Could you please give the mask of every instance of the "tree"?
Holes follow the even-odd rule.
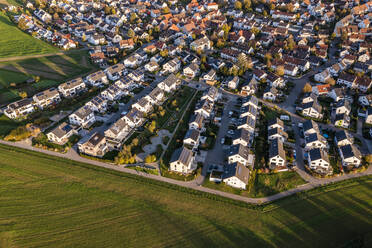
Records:
[[[242,3],[240,1],[236,1],[235,4],[235,9],[240,10],[242,9]]]
[[[156,127],[156,122],[157,121],[153,120],[148,127],[148,130],[152,133],[155,131]]]
[[[152,163],[156,161],[156,156],[154,155],[148,155],[145,159],[145,163]]]
[[[335,81],[333,78],[328,78],[325,82],[328,84],[332,85],[333,86],[334,86],[336,82]]]
[[[372,154],[370,154],[365,157],[366,162],[370,163],[371,165],[372,161]]]
[[[135,36],[135,31],[134,33],[133,29],[130,28],[127,33],[128,36],[132,38]]]
[[[278,66],[277,65],[276,72],[279,76],[283,76],[285,72],[284,66],[282,65]]]
[[[309,93],[312,92],[312,85],[311,87],[310,83],[306,83],[303,89],[304,94],[305,93]]]
[[[22,99],[27,98],[28,94],[27,96],[27,92],[23,91],[21,91],[18,93],[19,95]]]
[[[169,56],[168,55],[168,50],[166,49],[160,51],[160,56],[165,57]]]
[[[237,59],[238,61],[238,66],[244,71],[245,71],[250,68],[251,68],[251,63],[250,58],[248,58],[244,53],[240,53],[242,54],[239,54]]]
[[[134,22],[137,17],[137,16],[133,11],[130,15],[130,18],[129,20],[132,24]]]
[[[170,11],[169,7],[166,7],[162,9],[162,13],[165,14],[169,14],[170,12]]]
[[[244,0],[243,4],[244,2],[244,8],[245,10],[249,10],[251,7],[251,0]]]

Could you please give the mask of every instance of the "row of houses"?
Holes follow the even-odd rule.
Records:
[[[114,150],[120,150],[125,141],[135,129],[143,125],[146,121],[145,116],[153,111],[154,106],[161,105],[164,101],[167,93],[174,92],[181,82],[174,74],[170,74],[166,79],[161,82],[147,95],[141,98],[135,103],[133,103],[129,112],[114,123],[102,134],[94,134],[100,142],[93,142],[92,137],[87,140],[83,140],[78,143],[79,151],[92,156],[102,157],[107,151]]]
[[[193,172],[197,167],[195,160],[195,153],[201,141],[201,133],[206,130],[205,126],[207,122],[211,120],[213,115],[214,103],[219,99],[220,95],[217,88],[211,87],[206,90],[200,100],[196,105],[193,116],[191,118],[189,124],[189,128],[183,140],[183,146],[175,151],[172,155],[169,166],[170,171],[184,174],[188,174]]]

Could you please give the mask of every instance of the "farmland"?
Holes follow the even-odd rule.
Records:
[[[215,196],[136,176],[108,170],[93,166],[38,153],[0,145],[0,223],[0,247],[41,247],[46,246],[61,247],[158,247],[249,247],[339,247],[349,243],[356,239],[364,239],[365,247],[371,246],[372,238],[372,216],[371,177],[366,177],[329,186],[292,197],[264,206],[257,207]]]
[[[95,69],[90,63],[85,51],[75,51],[67,54],[51,56],[39,58],[34,58],[4,62],[0,63],[0,105],[19,99],[18,92],[25,91],[30,96],[38,92],[50,87],[56,86],[66,80],[76,77]],[[33,83],[25,83],[27,79],[34,78],[39,77],[40,81]]]
[[[30,35],[25,33],[18,29],[4,13],[0,13],[0,34],[1,32],[0,41],[0,58],[19,56],[41,54],[58,52],[58,49],[52,46],[47,43],[40,40],[34,38]]]

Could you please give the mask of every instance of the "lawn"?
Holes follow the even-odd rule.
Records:
[[[58,49],[45,42],[34,38],[30,35],[23,32],[14,25],[8,17],[4,13],[0,13],[0,34],[1,32],[0,41],[0,58],[9,57],[29,55],[42,54],[49,53],[53,53],[58,51]]]
[[[4,138],[5,136],[9,134],[10,131],[18,127],[18,126],[25,125],[25,123],[15,121],[10,119],[6,116],[3,114],[1,115],[0,116],[0,138]]]
[[[246,246],[259,247],[338,247],[360,236],[364,237],[366,247],[371,246],[372,218],[371,177],[342,184],[335,190],[324,193],[325,189],[295,197],[291,197],[273,204],[257,209],[248,205],[203,193],[135,176],[117,172],[29,151],[21,150],[0,145],[0,197],[1,207],[0,244],[4,247],[103,247],[242,247]]]
[[[340,247],[357,238],[363,238],[365,247],[372,247],[372,218],[371,177],[341,183],[291,197],[262,207],[258,207],[216,196],[144,178],[50,156],[0,145],[0,208],[0,246],[6,247],[199,247]]]
[[[268,196],[297,187],[297,186],[307,183],[295,172],[279,172],[281,173],[260,174],[256,174],[253,185],[251,191],[236,189],[232,187],[228,186],[224,183],[216,183],[208,181],[209,177],[204,181],[203,186],[214,189],[247,197],[259,198]]]
[[[70,79],[86,74],[95,70],[93,65],[91,65],[85,51],[74,51],[68,54],[52,56],[4,62],[0,62],[0,105],[3,104],[20,99],[18,92],[23,91],[27,92],[28,96],[31,96],[36,93],[51,87],[57,86],[61,83]],[[26,80],[37,76],[40,77],[40,81],[33,83],[27,83]]]

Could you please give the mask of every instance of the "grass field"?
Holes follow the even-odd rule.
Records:
[[[25,33],[18,29],[4,13],[0,13],[0,34],[1,32],[0,41],[0,58],[9,57],[19,56],[40,54],[51,53],[58,51],[58,49],[52,46],[47,43],[40,40],[34,38],[30,35]]]
[[[340,247],[354,239],[363,237],[366,247],[371,247],[372,217],[371,177],[346,182],[291,197],[263,207],[256,207],[216,196],[164,183],[41,154],[0,145],[0,247],[196,247]]]
[[[0,105],[19,99],[18,92],[21,91],[26,91],[30,97],[31,96],[36,93],[45,89],[58,85],[67,80],[81,75],[93,70],[94,66],[89,62],[86,51],[75,51],[68,54],[45,57],[39,58],[35,58],[5,62],[0,63]],[[40,82],[30,84],[26,84],[25,81],[34,76],[40,76]],[[10,86],[13,82],[17,86]]]
[[[285,172],[266,174],[257,174],[252,188],[250,192],[246,190],[241,190],[228,186],[224,183],[215,183],[208,180],[204,180],[203,186],[214,189],[243,196],[257,198],[263,197],[271,195],[294,188],[298,186],[307,183],[295,172]]]

